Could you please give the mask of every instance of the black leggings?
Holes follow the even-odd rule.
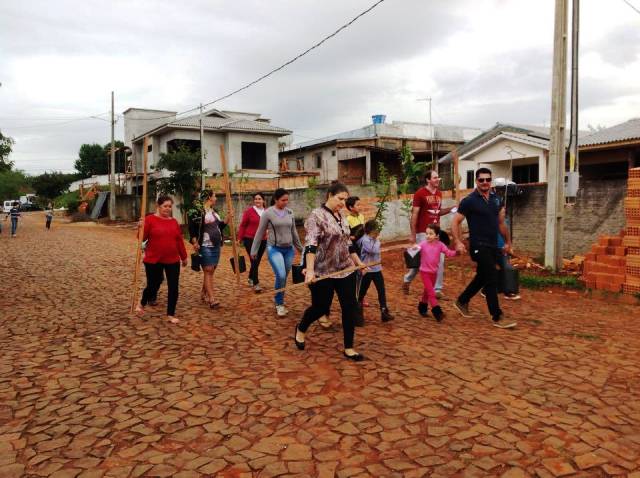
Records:
[[[179,287],[180,263],[167,264],[157,263],[153,264],[144,262],[147,279],[147,285],[142,294],[141,305],[146,306],[150,299],[156,299],[158,290],[163,280],[163,271],[166,276],[168,288],[167,311],[167,316],[174,316],[178,299]]]
[[[265,251],[266,247],[266,240],[262,240],[255,260],[251,260],[251,250],[254,239],[248,238],[244,238],[243,243],[246,250],[249,255],[251,264],[249,273],[249,277],[252,281],[254,285],[259,284],[259,279],[258,270],[261,259]]]
[[[378,296],[379,304],[381,308],[387,308],[385,285],[382,271],[378,271],[374,272],[367,272],[362,278],[358,298],[358,302],[362,302],[370,286],[371,282],[373,282],[376,288]]]
[[[342,320],[344,339],[344,349],[353,348],[355,324],[355,319],[358,312],[358,307],[356,299],[356,274],[352,273],[344,278],[331,278],[320,281],[310,286],[312,304],[305,311],[298,328],[303,333],[307,331],[310,325],[324,315],[328,315],[329,313],[334,292],[338,295],[339,300],[342,311]]]
[[[497,295],[498,277],[498,272],[496,267],[498,256],[498,252],[495,248],[485,247],[479,247],[470,251],[471,259],[477,263],[476,275],[459,297],[458,299],[461,303],[466,304],[470,301],[472,297],[482,289],[486,296],[486,300],[489,311],[492,317],[496,318],[502,313],[499,304]]]

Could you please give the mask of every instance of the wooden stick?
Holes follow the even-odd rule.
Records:
[[[327,274],[323,276],[315,278],[311,283],[302,282],[271,291],[270,293],[276,293],[288,291],[300,288],[310,285],[329,278],[334,277],[341,274],[363,269],[372,266],[380,265],[381,261],[373,263],[365,264],[362,266],[353,266],[342,270]]]
[[[455,197],[456,205],[459,205],[460,201],[460,188],[459,165],[459,159],[457,149],[455,147],[452,153],[454,168],[454,177],[455,193]]]
[[[143,145],[143,192],[141,201],[140,220],[138,227],[136,259],[133,278],[131,304],[130,312],[134,313],[135,309],[138,304],[138,291],[139,273],[142,257],[142,246],[144,230],[144,224],[147,206],[147,182],[148,142],[148,137],[145,135]]]
[[[233,207],[232,203],[230,182],[228,174],[226,158],[224,149],[224,145],[220,145],[220,149],[221,161],[224,179],[225,191],[228,208],[228,222],[230,229],[232,240],[232,248],[235,265],[234,270],[236,278],[236,281],[239,285],[240,281],[239,259],[236,239],[236,233]]]

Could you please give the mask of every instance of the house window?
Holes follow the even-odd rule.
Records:
[[[152,150],[152,144],[148,144],[147,148],[147,152],[151,152]]]
[[[322,153],[317,153],[313,155],[313,160],[314,168],[317,169],[322,169]]]
[[[474,170],[467,170],[466,175],[466,188],[468,189],[472,189],[475,187],[475,183]]]
[[[526,183],[535,183],[539,181],[538,164],[530,164],[532,165],[514,166],[512,172],[512,179],[515,183],[519,184]]]
[[[332,150],[332,155],[331,153],[332,157],[334,157],[336,156],[336,150]]]
[[[175,152],[183,148],[192,153],[199,152],[200,148],[200,141],[198,140],[174,139],[167,142],[167,152],[171,153]]]
[[[241,143],[242,165],[242,169],[266,169],[267,165],[266,156],[266,143],[243,142]]]
[[[289,158],[285,161],[287,161],[287,167],[289,171],[298,169],[298,160],[294,158]]]

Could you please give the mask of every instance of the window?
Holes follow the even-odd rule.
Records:
[[[200,148],[200,141],[198,140],[174,139],[167,142],[167,151],[170,153],[175,152],[183,148],[192,153],[199,152]]]
[[[147,152],[151,152],[152,150],[152,144],[148,144],[147,148]]]
[[[467,170],[466,175],[466,188],[469,189],[473,189],[475,186],[475,181],[474,170]]]
[[[514,166],[512,172],[512,179],[515,183],[519,184],[526,183],[534,183],[539,181],[538,164],[530,164],[532,165]]]
[[[267,164],[266,159],[266,143],[243,142],[241,143],[242,165],[242,169],[266,169]]]
[[[322,169],[322,153],[317,153],[313,155],[313,160],[314,168],[317,169]]]
[[[332,157],[334,157],[336,156],[336,150],[332,150],[332,155],[331,153]]]

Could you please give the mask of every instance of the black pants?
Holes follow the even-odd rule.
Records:
[[[368,272],[362,277],[360,287],[358,298],[358,302],[362,302],[366,295],[372,281],[373,282],[377,291],[379,303],[381,308],[387,308],[385,285],[382,271],[378,271],[374,272]]]
[[[48,218],[46,220],[46,229],[50,229],[51,225],[52,219]]]
[[[334,278],[322,280],[310,286],[312,305],[306,309],[298,328],[302,332],[306,332],[311,324],[324,315],[328,315],[329,313],[334,292],[338,295],[339,300],[342,311],[342,320],[344,339],[344,349],[353,348],[355,325],[355,319],[358,313],[358,305],[356,299],[356,274],[352,273],[344,278]]]
[[[483,289],[486,296],[486,300],[489,311],[492,317],[497,317],[502,313],[499,305],[497,293],[498,277],[498,271],[496,270],[498,249],[487,247],[471,248],[470,253],[472,260],[477,263],[476,275],[466,288],[458,298],[461,303],[466,304],[470,301],[473,296]]]
[[[266,240],[262,240],[255,260],[250,259],[251,263],[249,274],[249,277],[252,281],[254,285],[259,284],[259,279],[258,270],[261,259],[265,251],[266,247]],[[251,250],[253,242],[253,239],[248,238],[244,238],[243,241],[244,246],[251,259]]]
[[[169,264],[155,263],[157,264],[144,263],[147,279],[147,285],[142,294],[141,305],[146,306],[149,301],[157,297],[158,290],[163,280],[163,274],[166,276],[168,288],[167,311],[167,316],[174,316],[178,299],[179,289],[180,262]]]

